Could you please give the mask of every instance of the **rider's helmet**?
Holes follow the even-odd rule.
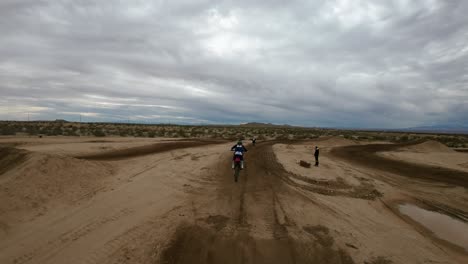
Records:
[[[242,140],[240,140],[236,143],[239,145],[242,145],[243,144]]]

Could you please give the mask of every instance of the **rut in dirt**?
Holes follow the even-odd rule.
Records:
[[[210,224],[184,224],[179,227],[171,242],[161,256],[161,263],[295,263],[354,263],[351,257],[344,251],[336,247],[333,239],[328,233],[328,228],[311,228],[307,230],[303,230],[288,222],[286,213],[282,210],[278,195],[282,194],[286,195],[291,191],[282,179],[283,168],[277,161],[272,149],[273,142],[265,142],[254,147],[250,147],[245,159],[246,167],[242,172],[238,183],[234,182],[233,172],[230,167],[230,157],[223,158],[219,165],[220,192],[233,191],[238,203],[227,203],[221,198],[213,201],[215,207],[226,205],[231,205],[236,213],[230,218],[223,216],[213,217],[205,222]],[[217,197],[223,197],[221,192]]]

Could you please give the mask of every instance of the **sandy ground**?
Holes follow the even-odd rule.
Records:
[[[0,263],[361,263],[366,264],[401,263],[467,263],[467,253],[449,242],[440,240],[416,223],[398,213],[397,204],[410,203],[436,208],[440,212],[462,219],[468,219],[468,195],[463,180],[468,174],[461,170],[449,177],[437,178],[436,172],[454,172],[457,167],[451,166],[434,171],[434,166],[442,160],[441,155],[431,154],[437,150],[435,144],[399,146],[361,144],[340,138],[323,138],[309,142],[261,142],[249,148],[246,158],[246,167],[241,173],[239,182],[234,184],[230,161],[230,142],[185,140],[180,142],[164,139],[104,138],[0,138],[0,197]],[[304,168],[298,165],[298,160],[313,161],[313,148],[316,144],[321,148],[320,167]],[[466,154],[447,152],[451,161]],[[411,160],[404,156],[387,156],[394,153],[415,156]],[[412,177],[411,171],[428,177]],[[402,159],[411,167],[403,167]],[[425,157],[419,160],[417,152]]]

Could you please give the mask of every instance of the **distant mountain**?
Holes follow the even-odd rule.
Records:
[[[284,125],[280,125],[269,123],[249,122],[251,123],[248,123],[240,124],[240,126],[249,127],[293,127],[293,126],[285,124]]]

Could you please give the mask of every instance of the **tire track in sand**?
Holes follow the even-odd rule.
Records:
[[[194,223],[180,226],[173,238],[161,255],[161,263],[193,263],[283,263],[329,263],[354,263],[350,257],[344,251],[333,249],[333,243],[323,244],[311,235],[298,242],[292,234],[303,233],[295,224],[290,221],[281,204],[281,195],[294,191],[283,181],[280,166],[272,149],[273,142],[265,142],[250,148],[246,156],[246,168],[241,173],[238,183],[234,183],[233,173],[230,167],[230,158],[222,156],[218,168],[217,178],[219,185],[217,194],[213,197],[208,197],[207,201],[194,210],[194,218],[200,219]]]

